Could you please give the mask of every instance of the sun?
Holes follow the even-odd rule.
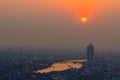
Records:
[[[86,17],[82,17],[81,20],[83,22],[87,22],[87,18]]]

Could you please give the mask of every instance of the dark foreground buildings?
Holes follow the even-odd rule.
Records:
[[[87,59],[88,61],[92,61],[94,58],[94,47],[91,42],[87,47]]]

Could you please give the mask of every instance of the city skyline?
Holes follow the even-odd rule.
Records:
[[[88,43],[87,50],[87,60],[90,61],[94,60],[94,48],[95,48],[91,42],[89,45]]]

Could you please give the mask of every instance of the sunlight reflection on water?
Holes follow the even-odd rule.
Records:
[[[48,73],[58,71],[64,71],[72,68],[76,69],[80,69],[83,65],[80,63],[88,61],[86,60],[68,60],[68,61],[56,63],[52,64],[51,67],[44,69],[35,71],[35,73]]]

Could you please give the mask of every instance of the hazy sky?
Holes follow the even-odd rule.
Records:
[[[95,46],[97,50],[119,50],[120,48],[120,4],[120,0],[0,0],[0,46],[3,47],[9,47],[22,46],[28,48],[34,48],[65,49],[85,49],[85,48],[89,42],[92,42]],[[85,23],[83,23],[79,20],[84,16],[88,18],[88,21]]]

